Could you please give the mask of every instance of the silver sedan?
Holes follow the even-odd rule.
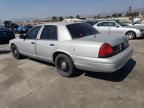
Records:
[[[25,35],[21,35],[20,38],[14,39],[10,41],[10,45],[12,52],[13,56],[17,59],[19,59],[24,56],[26,56],[52,63],[54,63],[58,71],[62,76],[69,77],[73,75],[76,71],[76,69],[79,69],[87,71],[98,72],[113,72],[118,70],[124,66],[127,62],[132,57],[133,49],[129,46],[127,38],[123,36],[105,36],[98,34],[97,30],[92,27],[91,25],[84,23],[68,23],[61,22],[63,23],[51,23],[40,25],[37,26],[33,28]]]
[[[144,28],[137,28],[133,26],[129,26],[126,24],[119,21],[102,21],[94,25],[94,29],[95,28],[100,32],[106,34],[104,35],[109,35],[113,34],[118,35],[125,35],[129,38],[127,39],[133,39],[141,37],[144,37]]]

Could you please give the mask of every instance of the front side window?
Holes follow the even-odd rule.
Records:
[[[102,23],[98,23],[97,26],[105,26],[106,25],[105,22],[100,22]]]
[[[66,26],[72,37],[74,39],[80,38],[92,35],[98,34],[99,32],[89,24],[83,23],[77,23],[75,24],[71,24]]]
[[[42,26],[38,26],[33,28],[26,34],[27,37],[25,38],[30,39],[36,39],[38,34],[41,27]]]
[[[40,39],[43,40],[57,40],[57,27],[56,26],[46,25],[43,30],[41,34],[41,35]]]

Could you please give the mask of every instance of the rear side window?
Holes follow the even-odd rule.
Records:
[[[74,24],[71,24],[66,26],[72,37],[74,39],[80,38],[88,36],[93,35],[98,33],[98,31],[89,24],[83,23],[78,23]]]
[[[41,34],[41,35],[40,39],[43,40],[57,40],[57,27],[56,26],[46,25],[43,30]]]

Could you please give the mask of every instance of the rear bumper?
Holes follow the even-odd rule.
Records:
[[[133,54],[133,48],[130,47],[128,48],[124,51],[117,55],[109,58],[90,58],[78,57],[74,57],[74,63],[77,69],[84,70],[84,71],[99,72],[114,72],[118,70],[124,66],[131,58]]]

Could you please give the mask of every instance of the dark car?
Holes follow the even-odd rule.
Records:
[[[0,27],[0,44],[5,44],[9,43],[10,40],[15,38],[15,35],[13,31],[9,30],[9,29],[4,27]]]
[[[34,26],[26,25],[24,26],[20,26],[16,29],[16,33],[23,34],[24,34],[32,28]]]

